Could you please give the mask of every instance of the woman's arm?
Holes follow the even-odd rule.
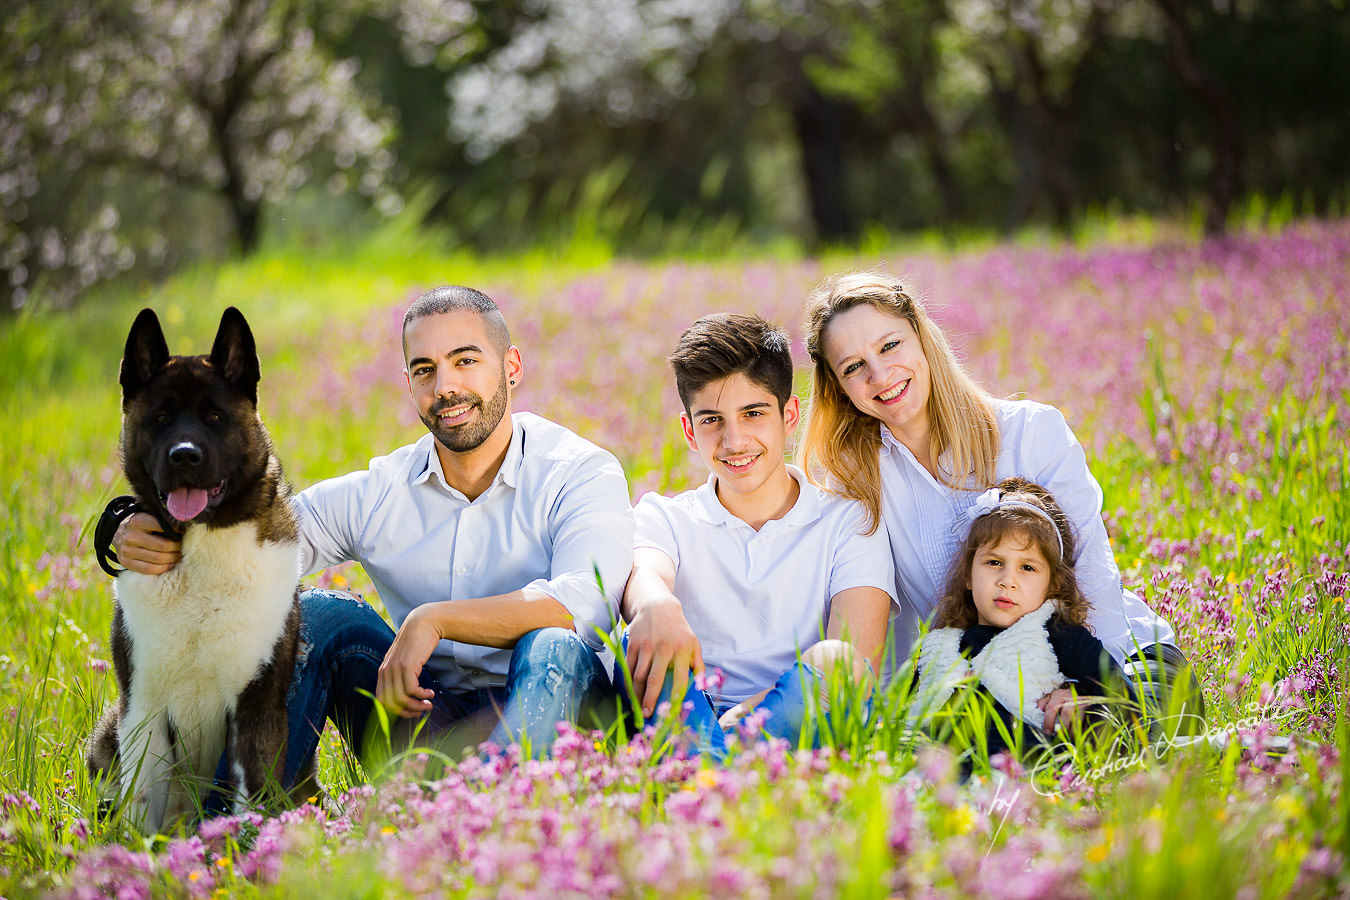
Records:
[[[1088,621],[1099,640],[1117,661],[1133,653],[1136,646],[1156,642],[1175,643],[1175,634],[1170,626],[1133,593],[1125,590],[1102,518],[1103,496],[1100,486],[1088,467],[1085,451],[1058,409],[1040,404],[1028,404],[1023,418],[1013,423],[1005,437],[1005,447],[1015,455],[1017,472],[1035,481],[1051,492],[1073,525],[1078,546],[1075,571],[1080,588],[1093,608]]]

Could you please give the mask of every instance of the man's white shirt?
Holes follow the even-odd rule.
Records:
[[[865,514],[860,504],[828,494],[811,485],[798,468],[787,468],[800,487],[799,498],[784,517],[766,522],[758,532],[725,509],[717,498],[715,475],[702,486],[671,498],[648,492],[637,504],[635,547],[656,549],[670,557],[676,568],[674,592],[701,647],[706,669],[721,668],[727,677],[716,702],[733,704],[769,687],[796,662],[798,654],[823,638],[832,598],[847,589],[872,586],[893,595],[894,575],[885,527],[864,536]]]
[[[370,462],[368,469],[317,483],[296,496],[302,537],[302,567],[308,574],[350,559],[362,563],[395,622],[401,624],[414,607],[430,602],[488,597],[533,587],[556,599],[573,617],[575,630],[594,648],[601,648],[596,629],[608,632],[617,618],[617,604],[631,568],[634,524],[626,478],[615,456],[557,424],[531,413],[515,413],[509,450],[490,487],[473,501],[446,483],[432,434]],[[442,640],[427,665],[446,689],[463,690],[504,684],[512,650]],[[605,586],[602,594],[597,582],[597,571]]]

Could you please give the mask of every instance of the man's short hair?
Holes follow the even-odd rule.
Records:
[[[405,312],[402,326],[406,344],[406,331],[410,323],[419,318],[463,310],[471,310],[478,313],[483,319],[490,339],[498,352],[504,354],[511,345],[510,333],[502,313],[494,301],[485,294],[472,288],[456,285],[448,285],[429,290],[412,303]]]
[[[782,411],[792,393],[793,364],[788,336],[758,315],[730,313],[719,313],[702,317],[685,330],[668,361],[674,371],[677,390],[687,415],[695,394],[711,383],[739,374],[773,394]]]

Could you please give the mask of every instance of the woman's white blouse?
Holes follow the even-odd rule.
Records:
[[[1124,589],[1102,519],[1102,491],[1087,466],[1084,450],[1058,409],[1038,402],[992,400],[1000,434],[1000,451],[996,465],[996,480],[1019,476],[1038,483],[1052,493],[1076,529],[1078,555],[1075,568],[1080,587],[1092,605],[1089,626],[1118,663],[1154,642],[1175,643],[1174,630],[1133,592]],[[938,600],[963,537],[965,513],[979,495],[980,490],[954,490],[936,481],[907,448],[882,427],[882,513],[891,541],[901,613],[892,623],[892,666],[908,657],[920,622],[928,619]]]

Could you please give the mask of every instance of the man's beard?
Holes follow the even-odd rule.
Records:
[[[452,452],[464,452],[474,450],[486,441],[504,417],[508,402],[507,381],[503,367],[497,391],[485,404],[481,396],[474,394],[457,395],[434,402],[428,412],[420,416],[424,424],[440,444]],[[456,426],[442,426],[439,419],[439,412],[469,402],[478,409],[478,416],[468,424]]]

